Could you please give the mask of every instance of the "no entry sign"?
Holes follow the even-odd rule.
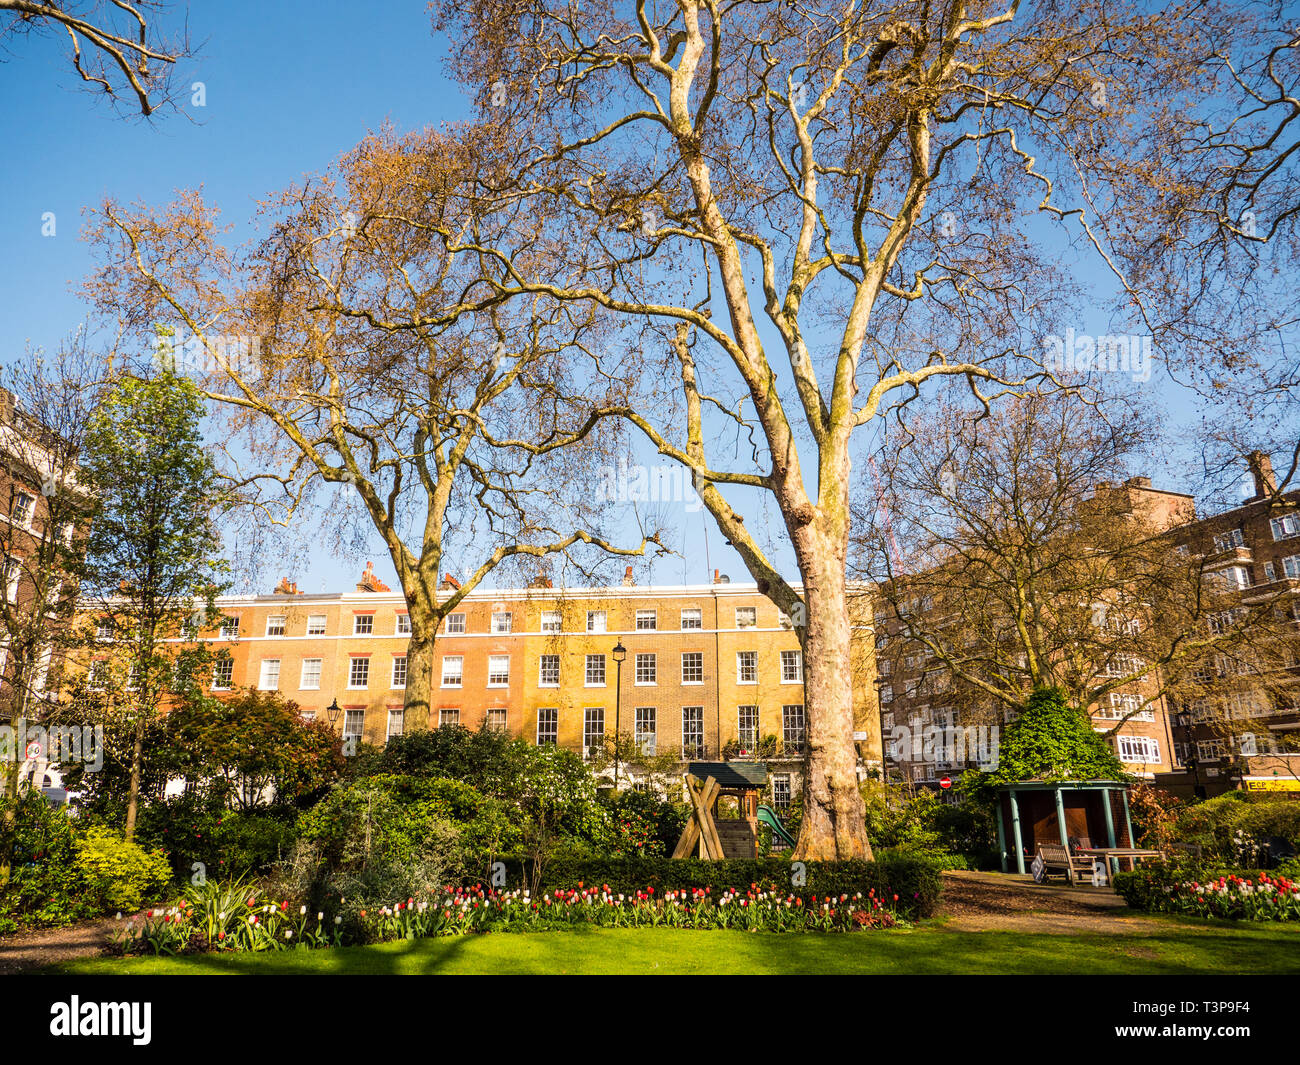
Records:
[[[947,776],[945,776],[940,779],[939,783],[941,788],[946,789],[950,788],[952,783],[951,778]]]

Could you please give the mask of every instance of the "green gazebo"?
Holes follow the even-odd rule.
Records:
[[[1128,783],[1111,780],[1057,781],[1029,780],[996,787],[998,809],[997,826],[1002,872],[1009,872],[1009,839],[1014,851],[1016,872],[1026,873],[1026,856],[1031,857],[1040,842],[1058,842],[1069,850],[1071,840],[1094,840],[1104,837],[1109,848],[1134,847],[1128,800]]]

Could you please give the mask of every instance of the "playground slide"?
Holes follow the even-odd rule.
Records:
[[[773,809],[766,805],[759,805],[757,809],[758,821],[769,826],[772,830],[775,837],[781,840],[789,847],[795,846],[796,840],[790,835]]]

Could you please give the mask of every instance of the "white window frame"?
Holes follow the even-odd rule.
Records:
[[[637,609],[635,613],[635,631],[657,631],[657,610],[653,609]]]
[[[746,629],[757,628],[757,606],[742,606],[734,608],[735,624],[735,629]]]
[[[695,651],[691,652],[683,652],[681,656],[681,684],[687,686],[700,685],[704,684],[703,652]],[[687,661],[688,657],[698,659],[698,679],[687,679],[687,673],[688,666]]]
[[[703,629],[702,616],[703,612],[701,607],[682,609],[680,619],[680,627],[682,631],[694,631]]]
[[[411,630],[410,617],[408,612],[402,611],[395,614],[395,635],[402,636],[411,634]]]
[[[1300,536],[1300,511],[1274,518],[1270,520],[1270,527],[1274,541],[1284,540]]]
[[[439,727],[452,726],[459,726],[461,723],[460,707],[439,707]]]
[[[604,633],[608,631],[608,612],[605,610],[588,610],[586,613],[586,631],[590,633]]]
[[[657,707],[648,707],[635,707],[634,712],[634,743],[642,756],[653,757],[657,751]]]
[[[563,620],[561,611],[542,611],[540,618],[540,631],[544,633],[558,633],[562,631]]]
[[[487,688],[508,688],[510,684],[510,655],[489,655],[488,663]],[[504,671],[500,667],[501,662],[505,662]]]
[[[558,708],[552,707],[539,707],[537,711],[535,737],[535,742],[537,746],[558,744]]]
[[[637,653],[634,657],[634,686],[657,686],[657,657],[655,653]]]
[[[466,614],[462,612],[447,614],[444,625],[445,633],[449,635],[461,634],[465,634],[467,630],[466,623]]]
[[[736,651],[736,684],[741,685],[756,685],[758,681],[758,650]],[[747,661],[750,665],[750,671],[752,671],[752,677],[745,679]]]
[[[300,671],[300,683],[299,690],[320,690],[323,665],[323,658],[305,658],[301,660]],[[308,667],[310,663],[315,665],[315,684],[308,684],[309,678]]]
[[[280,658],[265,658],[260,661],[258,688],[263,691],[278,691],[280,682],[282,661]],[[268,668],[273,666],[274,684],[268,684]]]
[[[704,707],[700,705],[682,706],[681,721],[681,750],[683,758],[694,757],[703,757],[705,748],[704,739],[705,724],[704,719]]]
[[[603,749],[605,734],[605,720],[604,707],[583,707],[583,727],[582,746],[584,759],[591,758],[597,745]],[[595,721],[599,721],[599,732],[592,726]]]
[[[464,675],[464,655],[444,655],[442,659],[441,672],[441,688],[462,688]],[[454,671],[449,678],[449,666],[454,664]]]
[[[352,635],[357,636],[370,636],[375,635],[374,622],[376,616],[372,613],[359,613],[353,615],[354,625]]]
[[[360,742],[364,739],[365,715],[365,709],[345,709],[342,736],[345,741],[350,738]]]
[[[310,636],[322,636],[326,634],[328,621],[327,615],[321,614],[307,616],[305,635]]]
[[[507,635],[513,632],[513,613],[509,611],[493,611],[491,615],[490,632],[494,635]]]
[[[389,708],[387,714],[386,740],[390,740],[395,736],[399,736],[403,735],[404,729],[404,708]]]
[[[784,650],[780,651],[781,669],[781,680],[783,684],[801,684],[803,680],[801,650]]]
[[[368,690],[370,656],[350,655],[348,677],[346,690]],[[363,682],[359,684],[355,682],[358,674],[363,674]],[[365,664],[363,669],[358,669],[358,664]]]
[[[213,662],[213,670],[210,688],[215,691],[230,691],[233,683],[233,662],[230,658]],[[221,674],[224,683],[217,683]]]
[[[239,639],[240,617],[227,618],[222,624],[219,630],[219,638],[223,640],[235,640]]]
[[[407,684],[408,670],[408,656],[404,654],[393,654],[390,669],[390,690],[404,690]],[[399,681],[399,662],[400,664],[400,684]]]
[[[557,654],[543,654],[539,656],[538,678],[538,687],[543,688],[558,688],[560,684],[561,656]],[[552,675],[552,671],[548,670],[547,666],[553,666],[553,679],[548,679],[548,675]]]
[[[264,635],[269,638],[278,637],[282,637],[286,634],[287,615],[268,615],[266,619],[266,625]]]
[[[587,654],[585,658],[584,679],[584,688],[607,687],[607,679],[606,656],[602,654]],[[592,680],[598,672],[599,680]],[[599,666],[598,670],[593,667]]]

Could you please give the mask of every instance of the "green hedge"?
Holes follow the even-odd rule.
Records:
[[[878,861],[804,862],[803,867],[804,883],[798,884],[790,861],[778,858],[712,861],[698,859],[634,858],[629,859],[555,858],[544,863],[541,880],[542,891],[577,889],[578,885],[609,885],[611,892],[628,894],[651,887],[658,893],[676,889],[711,888],[716,892],[726,888],[747,889],[752,884],[806,898],[872,892],[889,902],[897,894],[896,911],[905,917],[931,917],[941,895],[943,861],[914,857],[883,857]],[[529,870],[529,863],[511,862],[507,864],[507,886],[518,887]]]

